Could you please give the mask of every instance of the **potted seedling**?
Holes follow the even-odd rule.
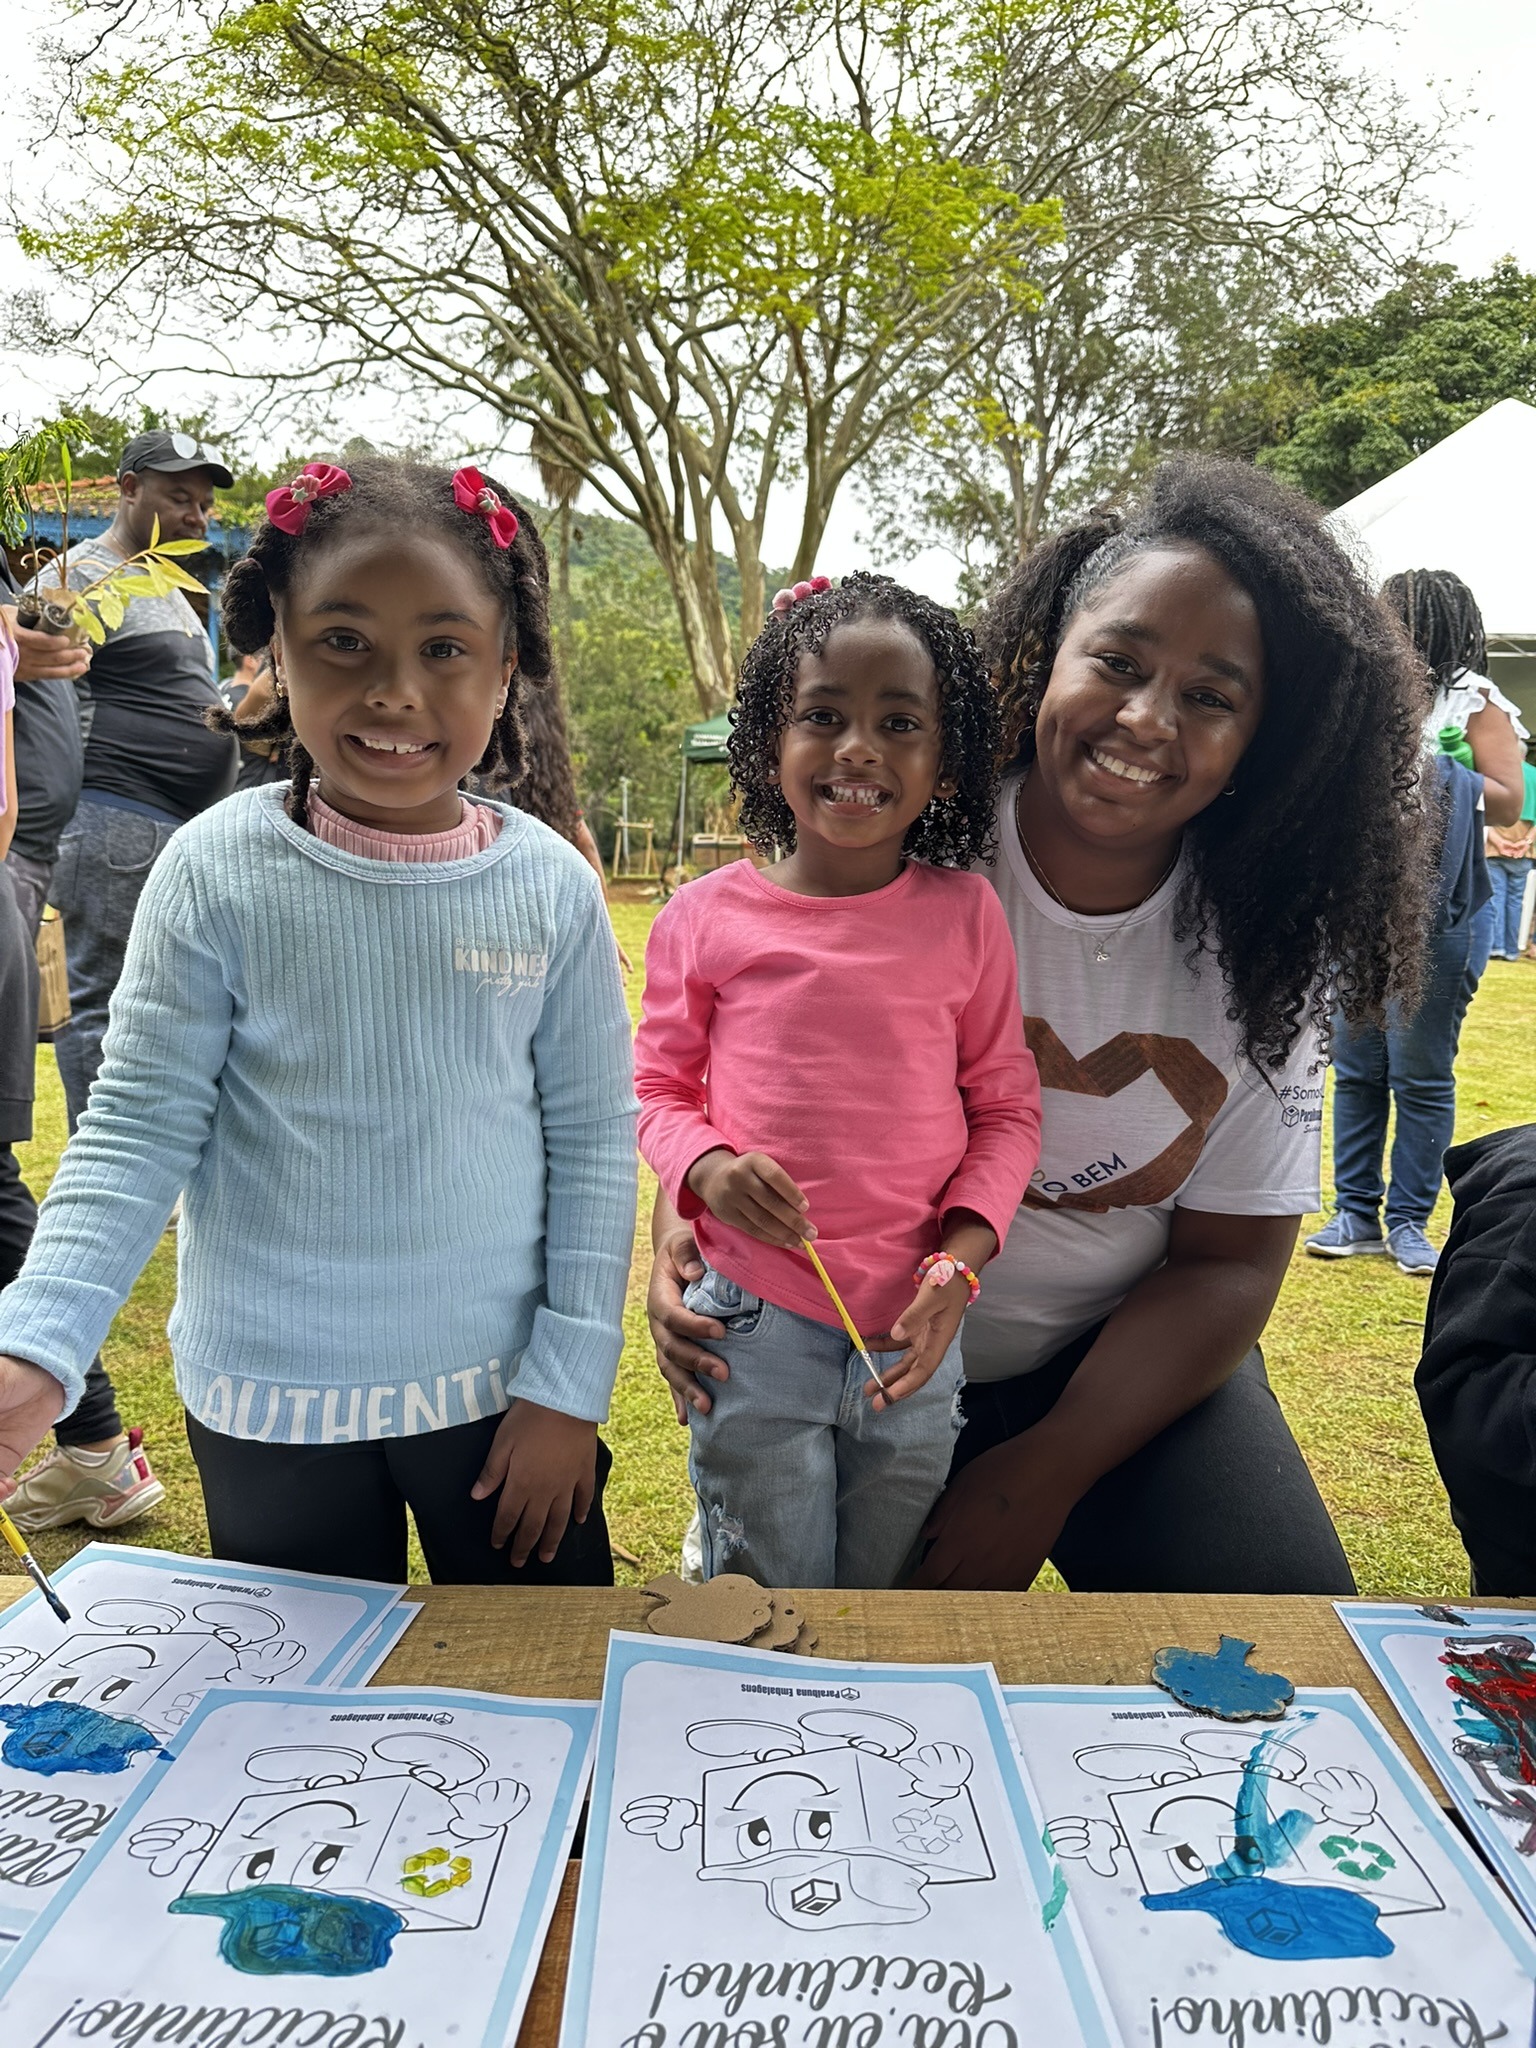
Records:
[[[14,547],[34,538],[38,503],[51,498],[60,516],[61,544],[55,559],[56,581],[22,594],[18,606],[18,625],[100,645],[122,622],[128,601],[137,596],[164,596],[179,588],[204,594],[204,587],[173,558],[203,552],[206,542],[196,539],[161,542],[156,519],[148,546],[77,591],[67,581],[70,500],[73,477],[70,441],[88,432],[83,422],[65,417],[18,437],[0,455],[0,537]]]

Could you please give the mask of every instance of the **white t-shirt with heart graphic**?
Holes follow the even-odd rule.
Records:
[[[1042,1159],[1003,1250],[986,1270],[981,1298],[965,1319],[963,1348],[967,1378],[994,1381],[1032,1370],[1115,1308],[1136,1283],[1165,1259],[1174,1208],[1237,1215],[1301,1215],[1318,1209],[1323,1071],[1315,1032],[1304,1029],[1285,1067],[1266,1079],[1240,1057],[1237,1027],[1227,1020],[1224,980],[1213,958],[1192,971],[1172,927],[1179,870],[1129,916],[1081,917],[1052,900],[1027,865],[1015,823],[1016,781],[1002,791],[999,861],[989,872],[1005,909],[1017,952],[1021,1002],[1042,1088]]]

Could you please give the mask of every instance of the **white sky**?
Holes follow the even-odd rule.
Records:
[[[1482,270],[1503,254],[1513,254],[1525,269],[1536,269],[1536,206],[1533,202],[1532,149],[1536,107],[1536,4],[1531,0],[1396,0],[1396,39],[1372,38],[1361,51],[1364,61],[1391,72],[1411,100],[1428,105],[1438,92],[1465,111],[1460,124],[1461,162],[1432,195],[1457,225],[1444,254],[1466,270]],[[26,121],[14,111],[29,87],[28,42],[63,20],[57,0],[8,0],[7,89],[11,111],[0,121],[0,180],[26,187],[37,170],[30,160]],[[78,364],[24,359],[0,348],[0,417],[32,416],[63,396],[79,393],[81,374]],[[845,489],[834,512],[820,566],[835,574],[861,565],[866,555],[857,538],[866,518],[853,493]],[[929,551],[896,571],[940,597],[953,595],[954,567],[946,557]],[[48,284],[12,244],[0,237],[0,291]],[[213,387],[207,379],[166,374],[149,395],[156,404],[196,403]],[[771,513],[766,558],[788,559],[795,530],[792,504],[786,501]],[[343,427],[399,438],[398,413],[392,406],[378,419],[363,402]]]

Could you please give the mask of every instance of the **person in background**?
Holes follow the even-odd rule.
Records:
[[[1429,1439],[1471,1567],[1471,1592],[1484,1597],[1536,1597],[1536,1443],[1529,1423],[1536,1391],[1536,1124],[1490,1133],[1451,1151],[1444,1162],[1455,1204],[1453,1221],[1430,1291],[1422,1356],[1414,1379]]]
[[[1490,825],[1486,834],[1486,857],[1493,890],[1491,958],[1514,960],[1520,958],[1520,929],[1527,879],[1533,868],[1533,856],[1536,852],[1536,767],[1529,756],[1536,750],[1536,741],[1527,741],[1527,758],[1523,764],[1524,799],[1518,822],[1503,828]]]
[[[1527,736],[1515,708],[1486,676],[1486,640],[1481,615],[1469,588],[1449,571],[1414,571],[1390,578],[1381,593],[1385,606],[1402,624],[1427,673],[1434,696],[1424,730],[1428,758],[1442,785],[1444,826],[1423,999],[1410,1015],[1399,1010],[1385,1027],[1336,1021],[1332,1054],[1335,1077],[1333,1144],[1336,1211],[1330,1222],[1304,1240],[1307,1253],[1325,1259],[1390,1254],[1409,1275],[1432,1275],[1439,1255],[1425,1231],[1441,1187],[1443,1161],[1455,1128],[1455,1061],[1460,1030],[1481,970],[1478,924],[1492,893],[1483,856],[1483,825],[1512,826],[1525,801],[1520,742]],[[1396,1108],[1389,1183],[1382,1177],[1389,1112]],[[1445,749],[1461,733],[1472,754],[1473,771]]]
[[[23,949],[12,959],[0,1003],[0,1061],[16,1068],[17,1083],[0,1074],[0,1095],[9,1096],[24,1078],[27,1109],[24,1119],[8,1112],[7,1122],[18,1126],[14,1139],[0,1129],[0,1289],[19,1272],[36,1226],[36,1206],[13,1146],[30,1135],[37,1009],[34,950],[62,834],[73,816],[80,796],[84,753],[76,685],[90,667],[90,649],[41,630],[13,625],[16,661],[13,758],[17,795],[0,889],[14,897]],[[110,1380],[98,1356],[89,1368],[80,1404],[56,1431],[56,1446],[26,1474],[12,1503],[13,1519],[29,1533],[81,1519],[102,1530],[121,1528],[148,1513],[164,1499],[164,1489],[142,1448],[142,1431],[125,1429]],[[0,553],[0,604],[18,593],[7,563]]]
[[[236,787],[244,789],[287,780],[289,772],[285,750],[276,742],[255,737],[244,730],[261,722],[269,715],[275,697],[273,664],[270,648],[254,654],[240,654],[227,688],[240,750],[240,761]]]
[[[134,911],[146,880],[174,830],[232,791],[239,765],[236,742],[206,725],[204,713],[220,705],[209,638],[184,593],[129,599],[121,625],[109,630],[80,683],[84,739],[83,790],[74,818],[61,837],[52,897],[65,922],[72,1017],[55,1042],[73,1132],[99,1068],[111,997],[120,975]],[[70,548],[65,572],[79,589],[149,545],[157,526],[161,540],[201,539],[207,531],[216,489],[234,481],[223,462],[191,435],[155,429],[130,440],[120,461],[118,509],[106,534]]]

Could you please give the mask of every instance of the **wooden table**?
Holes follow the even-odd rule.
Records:
[[[792,1597],[819,1630],[819,1656],[860,1660],[922,1662],[993,1662],[1003,1683],[1148,1683],[1153,1652],[1170,1643],[1213,1649],[1222,1632],[1253,1640],[1255,1666],[1284,1673],[1298,1686],[1353,1686],[1365,1696],[1443,1804],[1443,1793],[1327,1600],[1315,1597],[944,1594],[915,1592],[797,1592]],[[433,1588],[411,1589],[424,1611],[376,1676],[376,1684],[456,1686],[545,1697],[599,1697],[610,1628],[640,1630],[654,1603],[635,1590]],[[552,2048],[558,2034],[579,1865],[568,1868],[517,2048]]]
[[[1353,1686],[1367,1699],[1442,1804],[1445,1796],[1327,1600],[1317,1597],[946,1594],[915,1592],[805,1592],[792,1595],[819,1632],[818,1656],[896,1662],[992,1662],[1003,1683],[1148,1683],[1153,1653],[1171,1643],[1213,1649],[1221,1633],[1253,1640],[1255,1666],[1284,1673],[1298,1686]],[[640,1630],[654,1604],[636,1590],[417,1588],[407,1596],[424,1610],[375,1677],[376,1684],[446,1686],[550,1698],[598,1698],[610,1629]],[[570,1945],[578,1866],[569,1865],[517,2048],[554,2048]],[[0,1607],[27,1589],[25,1580],[0,1582]],[[1510,1602],[1456,1602],[1457,1609]]]

